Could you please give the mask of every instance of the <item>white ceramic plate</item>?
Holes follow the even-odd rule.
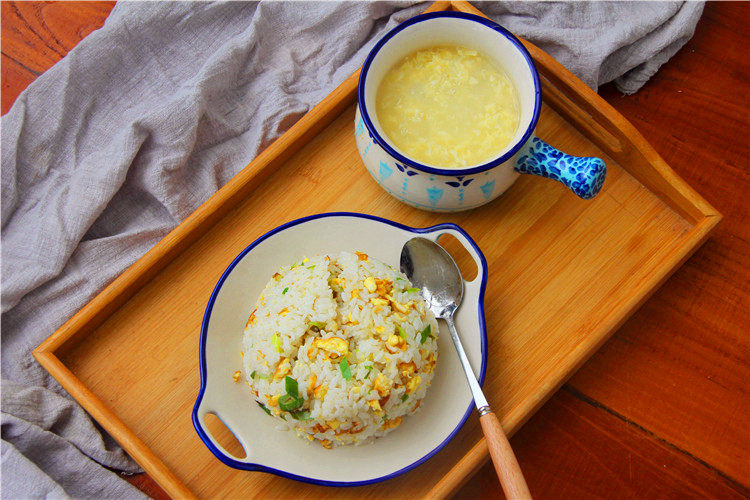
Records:
[[[420,229],[405,226],[373,216],[353,213],[326,213],[307,217],[290,222],[267,233],[251,244],[229,265],[217,284],[207,305],[200,336],[200,392],[193,410],[193,423],[201,439],[216,457],[227,465],[238,469],[268,472],[303,481],[334,486],[354,486],[385,480],[414,468],[436,453],[455,435],[472,410],[473,400],[447,329],[442,321],[438,341],[439,355],[432,384],[416,413],[405,418],[401,426],[371,444],[339,447],[329,450],[296,436],[295,432],[275,430],[280,421],[265,414],[253,400],[246,383],[233,383],[232,374],[243,367],[240,354],[242,334],[248,315],[266,283],[278,268],[307,256],[344,251],[361,251],[397,268],[403,244],[416,235],[434,240],[444,233],[452,234],[464,245],[477,264],[478,274],[472,282],[465,282],[464,300],[455,317],[456,324],[469,359],[482,382],[484,378],[487,357],[483,302],[487,276],[487,263],[475,242],[458,226],[448,223]],[[238,459],[229,454],[210,434],[204,423],[204,416],[213,412],[231,430],[246,452],[246,458]]]

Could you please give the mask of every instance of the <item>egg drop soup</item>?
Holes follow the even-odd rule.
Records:
[[[516,133],[519,121],[519,108],[516,90],[504,71],[491,60],[479,52],[464,47],[447,46],[422,49],[407,56],[396,64],[385,74],[376,94],[376,111],[379,123],[389,142],[409,158],[434,167],[457,169],[479,165],[495,158],[508,146]]]

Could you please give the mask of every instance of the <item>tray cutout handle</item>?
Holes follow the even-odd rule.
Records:
[[[228,457],[240,460],[247,458],[246,450],[234,433],[215,411],[203,411],[198,415],[197,422],[201,427],[204,433],[212,442],[217,449]]]

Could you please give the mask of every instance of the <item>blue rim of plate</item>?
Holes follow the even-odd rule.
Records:
[[[389,474],[377,478],[352,482],[330,481],[302,476],[259,464],[241,462],[228,456],[216,447],[203,430],[198,418],[198,411],[207,386],[207,370],[205,353],[207,337],[207,330],[211,312],[217,296],[225,280],[237,264],[254,248],[268,238],[288,228],[316,219],[331,217],[352,217],[372,220],[417,234],[431,233],[443,229],[453,229],[465,236],[479,256],[483,271],[478,304],[480,333],[481,366],[478,381],[483,386],[487,363],[487,336],[484,315],[484,298],[488,273],[488,267],[485,257],[474,240],[458,225],[451,223],[444,223],[424,228],[415,228],[373,215],[351,212],[331,212],[306,216],[286,223],[262,235],[241,252],[226,269],[217,283],[209,299],[201,326],[200,339],[199,360],[201,387],[192,412],[193,426],[203,442],[220,461],[229,466],[237,469],[270,473],[283,477],[317,485],[343,487],[360,486],[384,481],[400,475],[422,464],[443,448],[456,434],[468,418],[474,406],[473,397],[467,410],[453,431],[437,446],[421,458],[409,465]]]
[[[531,136],[539,119],[542,101],[541,96],[541,86],[538,72],[531,56],[528,51],[514,35],[498,24],[488,19],[472,14],[450,11],[444,11],[418,15],[403,22],[391,30],[379,40],[370,52],[362,68],[358,85],[358,100],[362,118],[374,142],[395,159],[416,169],[430,174],[450,176],[464,176],[484,172],[508,160],[525,145]],[[436,18],[458,18],[476,22],[492,29],[507,38],[521,53],[527,62],[531,73],[534,86],[535,103],[531,122],[521,139],[509,150],[501,156],[487,163],[466,169],[443,169],[422,164],[408,158],[389,145],[378,132],[370,119],[366,106],[364,96],[365,81],[370,67],[376,55],[393,36],[412,25]]]

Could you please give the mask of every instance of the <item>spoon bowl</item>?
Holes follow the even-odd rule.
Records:
[[[421,288],[421,293],[429,308],[437,318],[444,319],[452,315],[461,303],[463,296],[463,279],[457,266],[449,253],[436,243],[425,238],[417,237],[408,241],[403,247],[400,259],[400,268],[417,287]]]

